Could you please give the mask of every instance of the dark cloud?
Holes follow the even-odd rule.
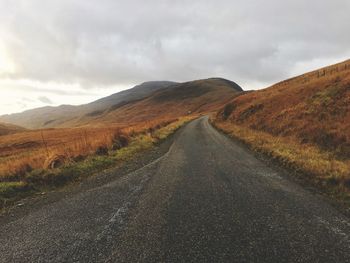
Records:
[[[38,0],[0,0],[0,38],[9,56],[16,65],[16,71],[12,73],[3,73],[3,77],[15,79],[29,79],[42,82],[51,81],[62,83],[79,83],[83,88],[111,85],[135,84],[146,80],[165,79],[180,81],[213,76],[226,77],[249,86],[252,83],[271,83],[287,77],[293,72],[298,72],[298,65],[316,60],[329,61],[345,59],[350,55],[350,25],[349,21],[350,1],[346,0],[285,0],[234,0],[217,1],[153,0],[146,1],[124,0],[73,0],[42,1]]]

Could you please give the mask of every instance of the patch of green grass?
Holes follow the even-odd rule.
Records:
[[[22,182],[0,182],[0,209],[4,207],[6,204],[11,203],[29,194],[31,190],[31,188],[26,183]]]
[[[153,137],[157,138],[157,140],[162,140],[166,138],[172,134],[185,124],[194,118],[192,117],[188,117],[186,118],[182,118],[177,121],[170,124],[154,132]]]
[[[124,161],[128,160],[134,156],[135,154],[146,150],[152,147],[154,142],[155,142],[153,138],[149,135],[139,135],[132,139],[130,143],[127,147],[122,148],[114,153],[114,158],[118,161]]]
[[[14,193],[18,191],[23,190],[26,186],[27,185],[23,182],[0,182],[0,195],[6,197],[10,196]]]
[[[338,85],[334,85],[330,86],[318,92],[307,101],[307,105],[309,105],[309,112],[314,113],[316,113],[320,111],[320,110],[325,111],[329,111],[329,107],[335,107],[337,106],[335,102],[337,102],[342,95],[346,92],[347,87],[342,86]]]

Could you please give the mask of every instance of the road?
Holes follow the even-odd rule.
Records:
[[[293,182],[281,171],[256,158],[250,151],[215,130],[208,122],[207,117],[203,117],[190,123],[178,132],[168,152],[160,158],[137,170],[114,180],[45,205],[33,211],[0,226],[0,262],[328,262],[350,262],[350,219],[330,205],[326,200]]]

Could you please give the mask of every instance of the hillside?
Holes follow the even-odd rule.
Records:
[[[0,121],[6,122],[32,129],[58,127],[68,127],[67,122],[79,124],[79,118],[84,116],[91,117],[97,116],[104,111],[109,108],[117,107],[122,104],[141,99],[146,97],[155,91],[166,88],[177,83],[166,81],[152,81],[143,83],[132,88],[98,100],[88,104],[78,106],[64,105],[56,107],[44,107],[30,110],[20,113],[0,116]]]
[[[216,110],[231,98],[236,92],[243,91],[236,83],[223,79],[213,78],[211,79],[201,80],[182,83],[167,82],[163,81],[157,82],[147,82],[137,86],[132,89],[120,92],[110,96],[85,105],[77,106],[72,106],[66,105],[58,107],[48,107],[31,110],[23,113],[9,115],[0,117],[0,119],[9,122],[31,128],[46,128],[53,127],[58,128],[76,127],[88,125],[93,126],[125,125],[162,118],[169,118],[181,116],[191,113],[201,113]]]
[[[325,68],[285,81],[279,83],[269,88],[237,97],[230,103],[232,111],[224,114],[228,120],[254,129],[264,131],[271,134],[286,137],[293,136],[301,143],[313,143],[325,149],[335,151],[340,155],[346,157],[350,157],[350,61],[349,61]]]
[[[263,151],[289,165],[315,175],[321,181],[326,178],[333,183],[340,183],[346,187],[350,185],[350,65],[350,60],[327,67],[278,83],[268,88],[261,90],[244,94],[235,98],[217,113],[215,124],[220,128],[243,140],[259,151]]]
[[[25,131],[27,129],[22,128],[22,127],[11,124],[5,123],[0,123],[0,136],[12,134]]]

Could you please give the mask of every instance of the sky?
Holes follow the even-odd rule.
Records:
[[[350,0],[202,0],[137,0],[0,0],[0,115],[27,110],[31,108],[64,104],[83,104],[130,87],[145,81],[158,80],[184,81],[212,77],[222,77],[235,81],[245,89],[261,89],[279,81],[320,67],[345,60],[350,58]]]

